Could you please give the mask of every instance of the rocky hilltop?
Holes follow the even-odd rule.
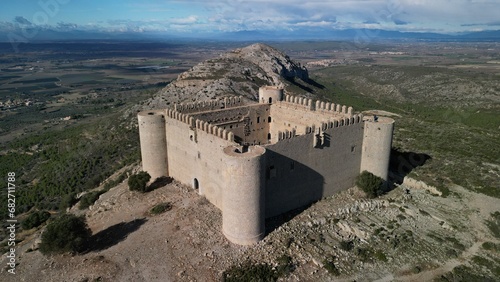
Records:
[[[255,101],[258,89],[262,85],[273,85],[285,87],[290,84],[290,81],[298,80],[305,84],[309,82],[308,72],[306,68],[293,61],[284,53],[268,45],[258,43],[243,48],[239,48],[221,55],[217,58],[206,60],[193,67],[188,71],[179,75],[177,79],[164,88],[145,104],[147,108],[163,108],[172,103],[210,100],[219,97],[238,95]]]

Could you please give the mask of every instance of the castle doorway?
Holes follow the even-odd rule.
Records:
[[[193,185],[194,189],[199,189],[199,182],[196,177],[195,179],[194,177],[194,180]]]
[[[272,97],[269,97],[269,103],[272,103]]]

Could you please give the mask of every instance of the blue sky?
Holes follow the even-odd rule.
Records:
[[[14,31],[33,27],[63,31],[74,30],[108,32],[139,32],[202,33],[249,30],[277,31],[322,30],[357,28],[368,28],[393,30],[443,33],[500,29],[500,0],[331,0],[327,1],[313,0],[238,0],[206,1],[186,0],[182,1],[154,0],[136,1],[124,0],[3,0],[0,12],[0,31]]]

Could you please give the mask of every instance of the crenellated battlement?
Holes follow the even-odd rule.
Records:
[[[329,121],[325,122],[321,122],[319,127],[314,124],[310,126],[306,126],[305,130],[305,134],[320,134],[325,131],[332,128],[336,128],[356,124],[363,122],[363,114],[360,113],[352,116],[352,117],[339,118]],[[278,141],[286,139],[290,139],[297,136],[296,129],[292,128],[291,130],[278,131]]]
[[[294,109],[299,108],[310,110],[312,110],[313,104],[313,100],[311,99],[285,94],[284,96],[285,96],[283,100],[279,102],[280,105],[289,106],[294,106]]]
[[[338,104],[317,100],[315,101],[309,98],[299,97],[286,94],[284,100],[278,102],[281,106],[288,107],[292,109],[301,109],[323,113],[327,114],[336,115],[345,115],[351,117],[353,116],[353,108]]]
[[[186,103],[174,104],[174,109],[172,110],[182,113],[191,113],[209,111],[218,110],[226,108],[230,108],[237,107],[244,105],[242,98],[237,96],[233,96],[231,97],[227,97],[223,99],[214,101],[204,101],[200,102]]]
[[[229,141],[234,142],[234,134],[222,128],[199,119],[195,119],[195,118],[187,114],[176,111],[171,109],[167,109],[166,112],[167,117],[171,118],[189,125],[189,127],[194,129],[201,130],[207,133]]]
[[[231,132],[227,130],[202,120],[196,119],[195,122],[195,128],[199,130],[201,130],[209,134],[211,134],[228,141],[234,142],[234,133]]]

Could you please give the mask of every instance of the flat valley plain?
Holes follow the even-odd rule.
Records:
[[[201,61],[251,43],[63,42],[20,45],[20,53],[12,52],[10,44],[1,44],[0,71],[0,173],[17,172],[17,213],[20,221],[35,210],[48,210],[54,215],[67,208],[78,214],[85,214],[95,236],[107,230],[112,239],[106,247],[75,256],[44,257],[32,247],[44,227],[18,231],[18,281],[37,277],[45,281],[111,281],[118,276],[123,281],[160,281],[167,276],[172,281],[189,281],[220,280],[225,274],[262,269],[271,273],[279,268],[282,281],[374,281],[498,281],[500,271],[500,44],[495,42],[371,42],[364,44],[352,42],[268,42],[308,68],[310,77],[317,83],[309,88],[299,81],[290,81],[287,90],[298,95],[313,94],[323,99],[352,106],[357,111],[391,116],[396,120],[390,176],[394,189],[378,199],[368,200],[355,187],[302,210],[267,221],[269,235],[256,246],[244,247],[228,244],[220,233],[220,213],[191,190],[174,182],[145,196],[128,192],[121,176],[138,169],[140,159],[134,110],[181,73]],[[101,188],[107,185],[107,190],[90,209],[77,210],[70,196]],[[173,210],[154,217],[147,211],[161,201],[173,202]],[[6,206],[6,183],[1,183],[2,206]],[[3,253],[7,244],[5,233],[0,233]],[[0,276],[10,277],[3,268]],[[7,215],[2,211],[2,225]],[[109,232],[118,230],[126,235]]]

